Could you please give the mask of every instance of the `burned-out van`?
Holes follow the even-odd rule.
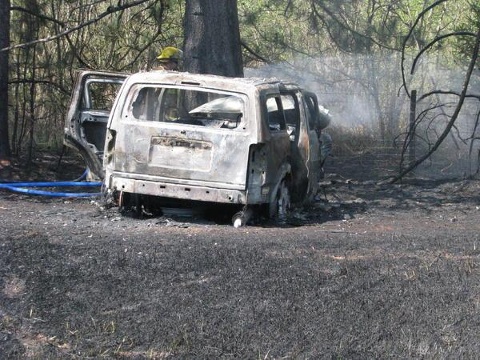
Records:
[[[301,203],[315,195],[322,172],[319,133],[329,122],[328,116],[320,113],[316,96],[294,84],[272,79],[233,78],[177,72],[152,71],[133,74],[127,77],[118,74],[82,73],[77,83],[65,128],[65,143],[81,151],[93,173],[104,181],[106,191],[120,207],[133,207],[139,210],[175,203],[212,204],[231,209],[237,226],[244,223],[246,214],[253,212],[262,213],[269,217],[284,214],[292,203]],[[94,89],[95,78],[99,83],[98,88],[110,84],[114,87],[121,85],[110,112],[95,107],[89,86]]]

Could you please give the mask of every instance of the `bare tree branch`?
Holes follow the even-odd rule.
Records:
[[[241,46],[245,48],[248,52],[258,59],[259,59],[267,64],[268,64],[272,63],[267,59],[263,57],[259,54],[256,52],[243,41],[241,41]]]
[[[405,73],[405,55],[408,41],[412,35],[418,23],[427,12],[444,2],[449,1],[447,0],[439,0],[434,3],[423,10],[417,17],[414,23],[411,27],[406,37],[405,38],[403,43],[401,53],[402,51],[401,63],[402,77],[403,87],[404,87],[408,97],[410,98],[411,96],[408,88],[407,85]]]
[[[315,1],[311,4],[315,15],[322,20],[323,23],[326,24],[324,17],[320,13],[317,8],[318,6],[332,19],[342,28],[346,31],[354,35],[364,39],[371,42],[376,45],[382,48],[395,51],[399,51],[400,49],[387,46],[381,43],[372,37],[361,33],[357,31],[348,25],[343,22],[326,6],[322,2],[318,2],[318,5]],[[339,45],[334,36],[330,35],[330,36],[334,42],[335,42]],[[441,0],[446,1],[448,0]]]
[[[58,24],[62,26],[62,27],[66,25],[62,22],[54,18],[40,14],[34,12],[28,9],[18,6],[13,6],[9,8],[11,9],[10,10],[23,12],[43,20],[47,20]]]
[[[458,93],[453,91],[436,90],[434,91],[433,91],[426,93],[417,99],[417,102],[421,102],[420,101],[433,95],[454,95],[459,97],[462,95]],[[471,94],[467,94],[466,93],[465,98],[474,98],[480,100],[480,95]]]
[[[480,42],[480,27],[479,27],[476,35],[476,39],[471,59],[465,78],[462,90],[457,104],[455,110],[445,128],[429,151],[420,158],[403,170],[395,177],[391,181],[391,183],[397,182],[404,176],[426,160],[436,151],[443,141],[448,135],[453,127],[459,115],[465,100],[467,96],[468,87],[471,79],[472,74],[475,68],[476,63],[479,56]]]
[[[473,33],[469,32],[465,32],[461,31],[463,32],[455,32],[442,35],[437,37],[423,48],[419,52],[415,58],[412,65],[411,69],[410,74],[413,74],[417,63],[419,59],[423,54],[425,52],[438,42],[446,38],[453,36],[470,36],[474,37],[477,36]]]
[[[0,52],[7,51],[20,48],[24,48],[40,43],[46,43],[64,36],[76,31],[82,28],[97,22],[106,17],[116,12],[120,11],[143,4],[153,0],[135,0],[134,2],[122,4],[120,1],[118,6],[111,6],[107,8],[107,10],[95,18],[78,25],[72,28],[68,28],[62,32],[55,35],[22,44],[11,46],[6,48],[0,49]]]

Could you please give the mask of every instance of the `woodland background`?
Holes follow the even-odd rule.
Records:
[[[478,58],[478,35],[480,27],[480,5],[478,0],[365,0],[326,1],[316,0],[228,0],[237,7],[244,72],[247,76],[271,76],[293,80],[317,93],[323,105],[330,110],[334,120],[329,130],[334,140],[334,156],[359,156],[368,153],[393,155],[400,172],[423,162],[418,170],[437,176],[469,176],[478,173],[480,152],[477,127],[480,115],[480,62]],[[64,123],[76,70],[83,69],[134,72],[150,68],[161,48],[168,46],[184,47],[185,11],[187,1],[169,0],[112,1],[108,0],[11,0],[8,81],[8,121],[9,143],[13,157],[24,157],[27,163],[34,161],[37,150],[61,151]],[[219,40],[232,29],[219,28],[215,33]],[[206,58],[220,56],[204,51],[200,56]],[[417,91],[417,101],[411,102],[412,90]],[[226,19],[218,24],[232,24],[236,23]]]

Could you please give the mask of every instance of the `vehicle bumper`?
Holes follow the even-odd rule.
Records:
[[[141,179],[133,179],[112,175],[108,178],[107,189],[114,191],[120,191],[135,194],[155,196],[168,198],[221,203],[226,204],[247,204],[247,195],[245,190],[213,187],[196,184],[195,185],[189,184],[174,183],[166,181],[156,181]]]

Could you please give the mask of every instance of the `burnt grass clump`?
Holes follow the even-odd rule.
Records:
[[[164,216],[139,218],[120,215],[115,208],[103,208],[100,199],[48,199],[0,192],[1,233],[0,238],[0,355],[10,359],[104,358],[127,359],[263,359],[476,358],[480,352],[480,225],[478,221],[479,183],[474,181],[381,185],[337,179],[325,184],[322,195],[308,208],[298,209],[285,224],[257,223],[238,229],[202,218]]]

